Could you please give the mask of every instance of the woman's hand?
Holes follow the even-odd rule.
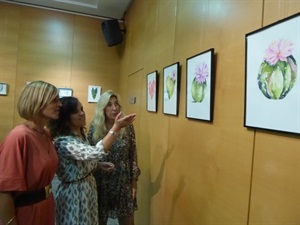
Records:
[[[136,199],[137,191],[137,189],[136,188],[132,188],[132,198],[135,199]]]
[[[115,168],[114,164],[109,162],[99,162],[98,164],[98,168],[109,173],[111,173]]]
[[[133,181],[132,182],[132,198],[135,199],[137,194],[137,181],[135,180]]]
[[[122,112],[121,112],[116,116],[114,125],[112,129],[117,132],[118,131],[122,128],[129,125],[136,119],[136,115],[135,113],[127,115],[122,117]]]

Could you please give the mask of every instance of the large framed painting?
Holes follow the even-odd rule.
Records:
[[[214,83],[214,64],[213,60],[214,56],[214,49],[212,48],[210,49],[198,54],[191,57],[187,58],[186,63],[186,73],[187,77],[186,82],[186,118],[202,120],[207,121],[213,121],[213,97],[214,89],[213,91]]]
[[[178,107],[179,95],[180,79],[179,66],[179,62],[177,62],[163,68],[163,78],[164,76],[163,85],[163,113],[166,114],[174,115],[178,115]]]
[[[294,15],[252,32],[245,35],[246,47],[245,93],[244,127],[253,128],[300,134],[300,91],[299,70],[298,66],[300,59],[300,13]]]
[[[146,86],[147,90],[146,101],[147,107],[147,111],[152,112],[157,112],[157,108],[158,92],[158,71],[156,70],[148,74],[147,75],[147,82]]]

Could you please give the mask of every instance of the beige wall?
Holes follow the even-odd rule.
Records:
[[[109,89],[118,90],[120,47],[108,47],[105,42],[101,29],[101,20],[74,15],[11,4],[0,3],[0,82],[6,82],[9,86],[9,91],[8,96],[0,96],[0,122],[1,126],[0,133],[0,140],[2,140],[7,133],[13,126],[22,122],[16,110],[17,99],[20,90],[28,81],[39,80],[43,80],[52,83],[58,87],[65,87],[73,89],[73,95],[79,98],[83,105],[88,116],[88,124],[94,115],[95,103],[87,103],[87,96],[88,85],[102,86],[102,93]]]
[[[245,34],[300,11],[300,2],[296,0],[292,1],[280,0],[259,1],[247,0],[211,0],[193,1],[185,0],[163,1],[159,0],[153,1],[142,0],[133,2],[126,19],[128,31],[121,65],[121,91],[123,96],[136,95],[138,102],[135,109],[139,114],[139,120],[136,127],[138,132],[139,159],[141,163],[143,174],[139,183],[139,197],[140,209],[137,214],[138,224],[168,225],[203,225],[228,224],[277,225],[300,224],[299,197],[299,158],[300,144],[298,136],[257,130],[249,130],[244,127],[245,38]],[[185,119],[186,58],[209,49],[214,47],[216,54],[216,74],[214,116],[213,124]],[[179,112],[178,116],[170,116],[162,114],[163,67],[178,61],[182,64],[182,73]],[[158,113],[150,113],[146,111],[146,74],[156,69],[160,72]]]
[[[137,138],[139,161],[142,172],[139,183],[138,197],[139,209],[136,214],[136,224],[141,225],[247,225],[292,225],[300,224],[299,195],[299,158],[300,144],[298,136],[257,130],[249,130],[243,127],[244,113],[245,43],[245,34],[300,11],[300,0],[194,0],[154,1],[141,0],[134,1],[126,17],[126,41],[118,47],[107,48],[99,28],[100,20],[4,4],[0,3],[0,81],[11,84],[9,96],[5,97],[0,96],[0,138],[19,121],[15,108],[17,92],[29,79],[44,79],[57,85],[74,88],[74,95],[82,99],[89,117],[93,116],[94,105],[86,102],[86,90],[88,84],[100,85],[105,89],[113,88],[120,92],[127,112],[138,112],[138,119],[134,122]],[[216,54],[216,74],[214,116],[213,123],[185,119],[185,108],[186,58],[214,47]],[[162,68],[176,61],[181,63],[181,89],[178,116],[169,116],[162,113]],[[154,70],[159,70],[159,90],[158,113],[146,112],[146,74]],[[55,20],[63,29],[50,32],[49,21]],[[127,104],[130,96],[136,96],[136,104]],[[55,41],[61,42],[61,48],[55,48]]]

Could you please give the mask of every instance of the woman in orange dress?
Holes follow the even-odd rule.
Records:
[[[54,206],[54,201],[50,185],[56,171],[58,162],[58,158],[52,142],[51,136],[45,127],[50,120],[58,118],[61,105],[58,95],[58,91],[56,87],[51,84],[41,81],[35,81],[26,85],[23,89],[19,98],[17,107],[20,116],[26,120],[24,123],[17,126],[10,132],[0,145],[0,225],[55,225]]]

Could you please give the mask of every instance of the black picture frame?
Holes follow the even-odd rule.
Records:
[[[214,88],[214,75],[214,47],[186,59],[186,114],[186,118],[206,121],[213,122],[213,110]]]
[[[177,62],[163,68],[163,78],[164,76],[163,83],[163,108],[163,113],[166,114],[178,116],[179,93],[180,87],[180,66],[179,62]]]
[[[157,108],[158,92],[158,71],[156,70],[152,72],[147,74],[146,93],[146,97],[147,111],[150,112],[157,112]]]
[[[244,127],[258,129],[291,133],[300,134],[300,84],[299,69],[297,65],[300,61],[300,34],[299,30],[300,24],[300,13],[291,16],[249,33],[245,35],[246,52],[245,73],[245,94],[244,117]]]

